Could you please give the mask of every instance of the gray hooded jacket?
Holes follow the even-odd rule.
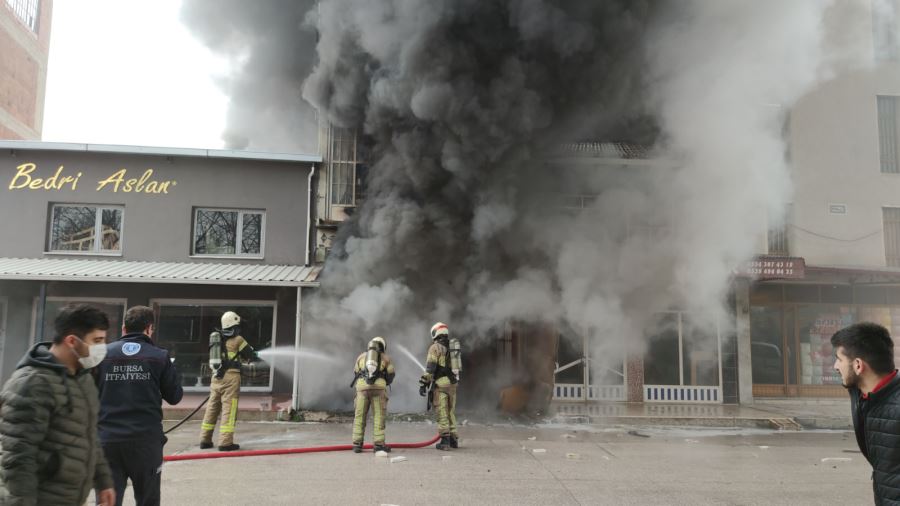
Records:
[[[92,488],[100,490],[113,487],[113,481],[99,442],[97,427],[99,403],[98,395],[92,376],[84,369],[74,375],[49,352],[50,343],[39,343],[26,354],[0,393],[0,445],[2,452],[0,459],[0,505],[82,505]]]

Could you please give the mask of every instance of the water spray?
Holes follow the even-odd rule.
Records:
[[[414,363],[421,369],[423,373],[427,371],[425,368],[407,348],[402,345],[397,345],[397,348],[403,353]]]

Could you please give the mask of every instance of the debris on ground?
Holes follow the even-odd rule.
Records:
[[[567,453],[566,456],[567,459],[574,460],[579,460],[580,458],[580,454],[576,453]]]
[[[694,439],[685,439],[685,442],[690,443],[699,443],[699,441]]]
[[[536,436],[532,436],[527,438],[530,441],[535,441],[537,439]]]
[[[769,449],[769,446],[759,446],[759,448],[764,450]]]
[[[632,430],[627,432],[627,434],[634,436],[648,438],[651,436],[645,434],[639,433],[639,432],[635,430]]]
[[[572,434],[564,434],[560,437],[567,439],[573,439],[578,437]]]
[[[821,462],[825,463],[826,462],[848,462],[852,461],[852,458],[844,457],[831,457],[829,458],[823,458],[822,457]]]
[[[376,457],[388,457],[388,453],[384,451],[378,451],[374,453]]]
[[[407,461],[407,458],[404,456],[398,456],[390,459],[390,463],[397,463]]]
[[[532,452],[533,453],[537,454],[540,453],[546,453],[547,450],[545,449],[533,449]]]

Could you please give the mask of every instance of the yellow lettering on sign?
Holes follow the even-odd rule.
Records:
[[[29,162],[19,165],[15,174],[8,185],[8,189],[62,190],[68,187],[73,191],[77,189],[77,185],[83,174],[79,172],[74,176],[64,175],[65,167],[61,164],[52,176],[45,178],[32,177],[38,165]],[[127,169],[122,168],[105,179],[99,181],[96,188],[98,192],[109,188],[114,193],[121,191],[128,193],[132,192],[158,194],[162,193],[167,194],[169,189],[177,184],[176,180],[161,181],[153,180],[154,169],[146,169],[139,178],[127,178]]]
[[[9,189],[17,189],[24,188],[30,184],[32,177],[31,179],[30,173],[36,169],[36,165],[33,163],[25,163],[17,167],[17,173],[13,178],[9,185]],[[17,185],[17,181],[23,177],[25,178],[23,182]]]
[[[113,193],[118,192],[119,185],[123,183],[124,177],[126,173],[126,169],[121,169],[109,177],[99,182],[96,191],[100,191],[109,184],[115,183],[113,189]]]

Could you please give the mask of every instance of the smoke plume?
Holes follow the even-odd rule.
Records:
[[[768,217],[776,222],[791,195],[782,130],[789,107],[824,75],[823,18],[827,4],[818,0],[740,2],[715,0],[667,1],[437,0],[323,0],[309,15],[290,2],[280,7],[272,28],[260,33],[256,18],[236,20],[226,13],[241,2],[210,16],[206,38],[212,46],[227,49],[233,32],[251,41],[246,62],[260,62],[259,72],[244,71],[231,78],[238,91],[252,88],[259,79],[281,94],[264,98],[264,110],[278,109],[283,121],[302,112],[298,91],[330,123],[360,130],[371,148],[366,200],[350,221],[343,224],[322,276],[322,290],[305,309],[305,345],[352,360],[371,336],[384,335],[391,344],[404,344],[421,356],[429,343],[428,328],[442,320],[471,347],[487,343],[509,322],[554,323],[589,338],[595,363],[620,369],[624,353],[641,353],[645,331],[656,313],[677,308],[691,312],[696,325],[710,329],[727,323],[725,301],[733,269],[757,251]],[[304,361],[303,401],[315,405],[344,405],[349,392],[331,369]],[[574,160],[564,143],[601,141],[643,146],[649,160],[606,159],[598,152],[593,165]],[[402,409],[412,409],[415,367],[394,356],[402,372],[395,393]],[[257,111],[259,97],[236,92],[233,114]],[[229,129],[253,146],[277,131]],[[301,41],[311,40],[301,20],[306,19],[319,31],[314,58]],[[561,211],[561,198],[574,196],[578,210]],[[188,12],[212,3],[192,1]]]

